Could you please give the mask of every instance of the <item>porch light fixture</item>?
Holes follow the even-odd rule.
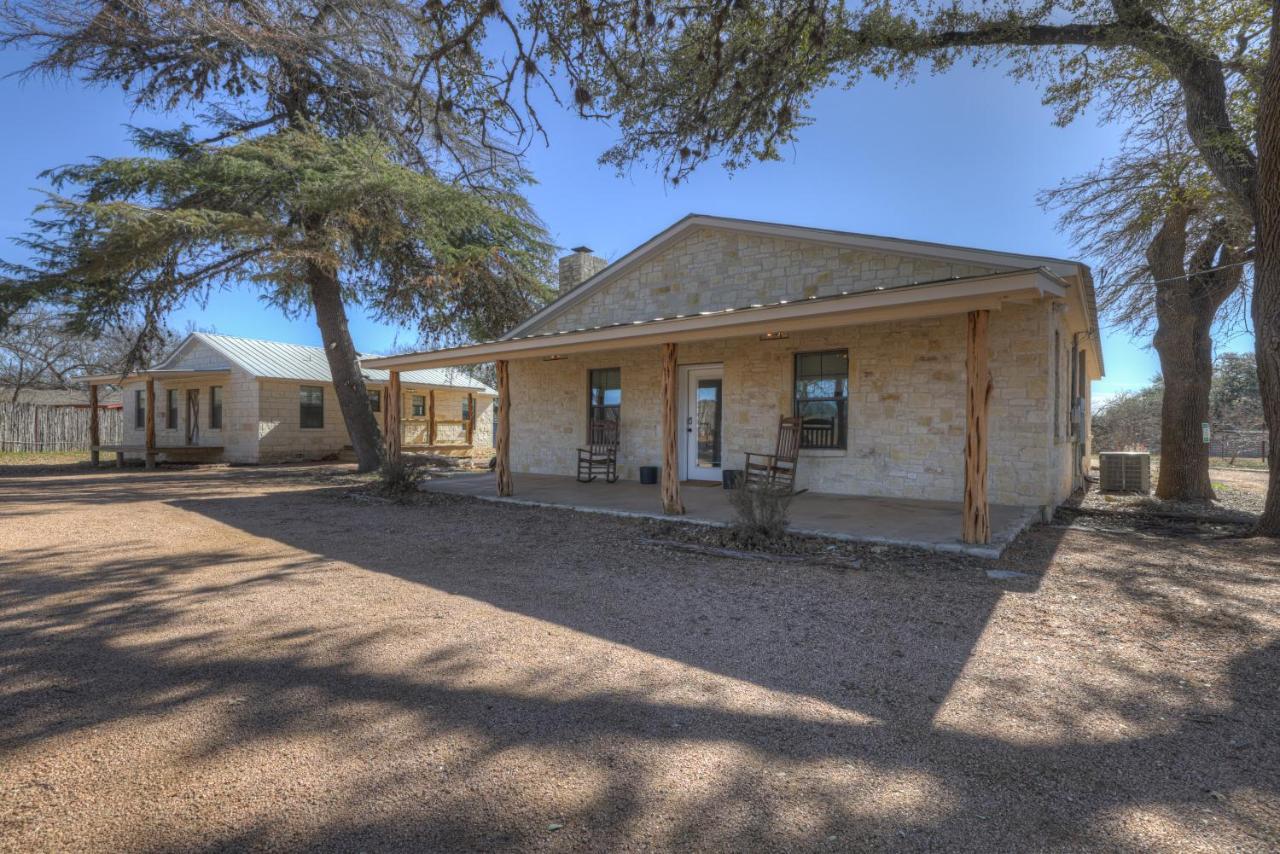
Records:
[[[781,331],[765,332],[759,336],[759,340],[763,341],[778,340],[789,338],[789,333]]]
[[[556,354],[543,357],[542,361],[546,362],[562,360],[568,358],[562,354]]]

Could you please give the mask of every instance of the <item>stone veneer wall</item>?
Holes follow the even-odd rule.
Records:
[[[194,370],[230,368],[230,375],[217,378],[166,382],[159,380],[155,381],[156,419],[156,447],[185,445],[187,420],[186,391],[192,388],[200,390],[200,432],[197,444],[211,446],[224,446],[223,459],[229,462],[248,463],[257,461],[258,380],[240,368],[229,364],[225,356],[199,341],[193,341],[171,366]],[[123,444],[143,446],[145,442],[145,428],[135,428],[135,390],[145,390],[145,382],[125,383],[123,388],[124,422]],[[209,386],[223,386],[223,427],[219,431],[209,427]],[[179,423],[171,428],[166,423],[165,403],[166,391],[169,387],[178,390]]]
[[[857,250],[817,242],[755,235],[713,228],[699,228],[670,248],[599,289],[594,294],[529,331],[544,332],[569,330],[656,317],[741,307],[753,304],[853,292],[993,272],[993,268]]]
[[[351,443],[332,383],[293,380],[259,379],[260,407],[257,427],[258,443],[258,462],[265,463],[299,460],[317,460],[337,453]],[[324,419],[322,428],[304,428],[300,426],[300,391],[303,386],[317,386],[323,388]]]
[[[426,445],[430,439],[429,417],[416,418],[412,416],[412,397],[416,395],[428,397],[428,390],[402,388],[402,406],[403,442],[408,445]],[[472,392],[475,396],[477,411],[475,431],[473,437],[473,450],[480,456],[486,457],[491,454],[493,446],[493,396]],[[464,389],[435,390],[437,419],[456,421],[461,419],[464,401],[469,393]],[[437,424],[437,444],[459,444],[465,441],[465,427],[457,424],[443,425]]]
[[[228,378],[156,382],[156,439],[158,448],[186,444],[186,389],[195,388],[201,390],[199,445],[224,446],[223,460],[234,463],[261,463],[318,459],[337,453],[351,444],[332,384],[292,380],[258,379],[232,364]],[[493,452],[493,396],[477,395],[477,419],[472,455],[485,461]],[[300,388],[305,385],[324,386],[324,428],[300,428]],[[228,359],[197,340],[172,366],[193,369],[228,369]],[[145,444],[145,428],[135,428],[135,390],[145,389],[143,381],[124,384],[124,444],[141,446]],[[465,390],[436,390],[438,418],[460,419]],[[426,442],[425,418],[419,421],[410,418],[410,395],[419,392],[405,388],[403,410],[407,443]],[[223,429],[208,428],[209,386],[223,386]],[[171,429],[165,422],[165,391],[170,387],[179,391],[179,422]],[[441,443],[462,442],[464,435],[458,426],[442,427],[437,438]]]
[[[849,449],[803,452],[799,475],[800,487],[823,492],[956,501],[962,499],[965,416],[965,317],[957,316],[792,334],[788,339],[763,342],[754,337],[679,345],[680,364],[720,363],[724,365],[723,439],[726,467],[740,468],[744,451],[772,451],[780,414],[790,414],[794,353],[847,347],[850,355]],[[623,400],[619,458],[622,477],[635,479],[640,466],[661,464],[659,348],[655,346],[573,356],[556,361],[512,361],[512,465],[515,472],[573,475],[577,448],[585,442],[588,368],[621,367]],[[1051,310],[1046,303],[1011,305],[991,313],[991,362],[995,387],[991,410],[990,499],[995,503],[1037,506],[1057,502],[1050,395]]]

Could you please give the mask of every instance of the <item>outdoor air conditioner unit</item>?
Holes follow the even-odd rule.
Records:
[[[1136,492],[1149,495],[1151,486],[1151,458],[1149,452],[1104,452],[1099,454],[1100,460],[1100,489],[1105,492]]]

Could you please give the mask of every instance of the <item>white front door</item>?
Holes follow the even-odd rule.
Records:
[[[723,367],[719,364],[685,367],[682,372],[682,424],[685,431],[681,459],[681,474],[684,479],[720,481],[722,474]]]

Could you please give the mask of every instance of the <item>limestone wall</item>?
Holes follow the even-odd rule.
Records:
[[[413,417],[412,403],[414,396],[428,397],[428,389],[402,388],[402,406],[403,442],[407,445],[427,445],[430,437],[429,402],[424,400],[424,416]],[[487,456],[493,449],[493,419],[494,409],[492,396],[472,392],[477,408],[473,447],[480,456]],[[462,418],[464,402],[468,394],[466,389],[435,389],[436,414],[437,420],[458,421]],[[460,444],[466,442],[465,425],[455,424],[437,424],[437,445]]]
[[[199,434],[195,443],[204,446],[223,446],[223,459],[229,462],[249,463],[257,460],[258,386],[257,379],[230,363],[224,356],[198,340],[193,340],[168,367],[195,370],[229,369],[229,375],[209,378],[155,382],[156,442],[158,448],[187,444],[188,415],[186,395],[189,388],[199,391]],[[123,385],[124,425],[123,444],[142,447],[145,443],[145,427],[136,427],[136,391],[145,391],[145,381],[135,381]],[[223,387],[222,429],[210,427],[210,386]],[[178,392],[178,422],[171,426],[167,423],[166,391],[171,388]]]
[[[744,451],[772,451],[779,415],[791,413],[795,353],[844,347],[850,354],[848,449],[803,451],[799,475],[800,486],[824,492],[960,501],[963,487],[965,317],[958,315],[941,318],[841,328],[764,342],[755,337],[679,345],[680,364],[722,363],[724,367],[723,441],[725,466],[740,468]],[[576,450],[586,439],[588,369],[620,367],[623,396],[619,459],[623,478],[637,478],[639,466],[661,464],[659,348],[655,346],[575,356],[553,361],[534,359],[511,362],[513,471],[569,475],[575,471]],[[1052,472],[1050,388],[1051,311],[1047,303],[1008,305],[991,315],[991,362],[995,387],[991,414],[990,497],[993,502],[1035,506],[1056,501],[1056,473]]]
[[[712,228],[698,228],[664,252],[644,262],[532,330],[541,332],[567,330],[656,317],[741,307],[753,304],[853,292],[990,272],[994,268],[850,249],[813,241],[770,237]]]
[[[332,383],[290,380],[260,379],[259,417],[257,425],[258,447],[258,463],[321,459],[339,452],[351,443]],[[301,390],[303,386],[323,388],[323,426],[318,428],[301,428]]]

